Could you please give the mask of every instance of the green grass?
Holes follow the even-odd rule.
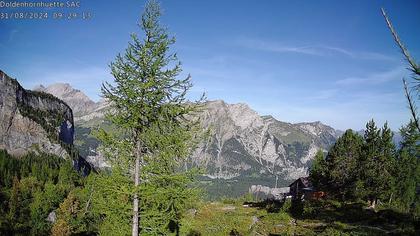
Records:
[[[181,235],[285,235],[383,235],[387,234],[394,235],[420,235],[419,229],[417,229],[419,222],[414,220],[411,216],[389,210],[380,210],[376,212],[366,209],[364,205],[360,203],[340,203],[333,201],[323,201],[319,202],[305,203],[301,212],[292,214],[293,208],[290,207],[290,202],[286,202],[286,204],[275,207],[276,211],[272,212],[273,204],[253,204],[250,206],[243,206],[245,198],[240,199],[224,199],[219,202],[201,202],[195,211],[190,211],[183,219],[181,223]]]
[[[201,204],[196,214],[190,214],[185,217],[182,222],[181,235],[187,235],[191,232],[198,232],[202,235],[228,235],[232,232],[237,232],[242,235],[248,235],[252,229],[253,216],[258,216],[260,210],[253,208],[246,208],[236,204],[225,204],[216,202]]]

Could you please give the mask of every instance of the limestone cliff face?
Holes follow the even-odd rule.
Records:
[[[73,123],[73,116],[71,108],[64,102],[50,94],[26,90],[15,80],[10,77],[0,70],[0,149],[4,149],[13,155],[24,155],[30,151],[50,153],[65,158],[70,157],[71,147],[73,144],[74,130]]]
[[[200,116],[204,126],[210,128],[212,136],[195,150],[192,160],[196,166],[205,167],[208,178],[229,179],[242,176],[255,176],[263,174],[276,175],[285,180],[290,180],[307,175],[308,168],[318,150],[327,150],[342,133],[319,122],[293,124],[279,121],[270,116],[261,116],[245,104],[228,104],[222,101],[214,101],[206,103],[206,108]]]

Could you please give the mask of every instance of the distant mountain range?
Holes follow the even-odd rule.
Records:
[[[235,196],[245,193],[252,184],[260,184],[272,186],[276,183],[280,186],[289,184],[295,179],[306,175],[317,150],[327,151],[343,132],[335,129],[320,122],[311,122],[294,124],[280,121],[271,116],[261,116],[246,104],[228,104],[221,100],[207,102],[203,111],[200,115],[203,126],[209,129],[211,134],[208,139],[201,143],[193,153],[186,167],[198,166],[204,169],[205,173],[201,178],[199,182],[209,190],[211,197],[223,195]],[[94,102],[80,90],[75,89],[69,84],[58,83],[47,86],[39,85],[33,90],[41,94],[51,94],[65,102],[73,111],[73,120],[75,136],[74,144],[86,160],[95,166],[100,168],[108,165],[96,151],[99,143],[91,134],[92,130],[104,124],[104,115],[110,104],[104,100]],[[10,143],[15,141],[7,140],[3,136],[3,143]],[[3,97],[3,103],[8,100]],[[6,117],[1,121],[9,119]]]
[[[219,181],[221,186],[227,182],[246,182],[273,185],[277,176],[279,184],[286,184],[299,177],[307,175],[308,170],[317,150],[327,151],[330,147],[342,133],[320,122],[313,122],[293,124],[276,120],[271,116],[261,116],[245,104],[228,104],[221,100],[206,102],[204,111],[200,114],[203,126],[210,129],[211,135],[209,139],[199,145],[191,157],[191,161],[188,166],[196,166],[204,168],[206,173],[203,177],[203,181],[211,180],[212,184]],[[96,149],[99,143],[90,133],[92,129],[103,124],[104,120],[104,113],[109,106],[107,102],[103,100],[95,103],[82,92],[73,88],[68,84],[59,83],[46,87],[39,85],[34,90],[50,93],[66,102],[73,109],[76,135],[75,144],[84,156],[97,167],[106,165],[97,153]],[[234,191],[243,193],[247,191],[248,186],[244,186],[239,190]]]

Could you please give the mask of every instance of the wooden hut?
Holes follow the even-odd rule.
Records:
[[[289,185],[290,189],[290,196],[291,194],[293,200],[308,198],[310,197],[312,192],[314,192],[313,186],[309,179],[309,177],[301,177]]]

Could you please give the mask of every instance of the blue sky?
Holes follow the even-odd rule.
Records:
[[[420,58],[420,13],[420,1],[414,1],[199,1],[176,1],[162,0],[163,15],[162,22],[177,39],[174,49],[183,63],[184,74],[192,74],[194,86],[190,96],[195,98],[204,90],[209,100],[222,99],[230,103],[245,102],[262,115],[270,114],[280,120],[290,122],[319,121],[339,129],[362,129],[369,119],[375,119],[380,126],[386,120],[395,131],[410,118],[403,92],[401,78],[410,76],[406,66],[386,26],[379,7],[385,7],[400,36],[414,57]],[[83,91],[94,100],[99,100],[101,81],[112,80],[108,66],[118,53],[125,49],[130,39],[129,35],[134,32],[142,36],[137,25],[145,1],[132,0],[118,1],[107,1],[81,0],[81,8],[72,11],[93,13],[93,18],[89,20],[0,20],[0,69],[19,80],[25,88],[32,88],[36,85],[66,82]],[[58,11],[70,11],[69,9],[35,9],[35,11],[47,11],[51,14]],[[13,12],[17,10],[0,8],[0,12]]]

